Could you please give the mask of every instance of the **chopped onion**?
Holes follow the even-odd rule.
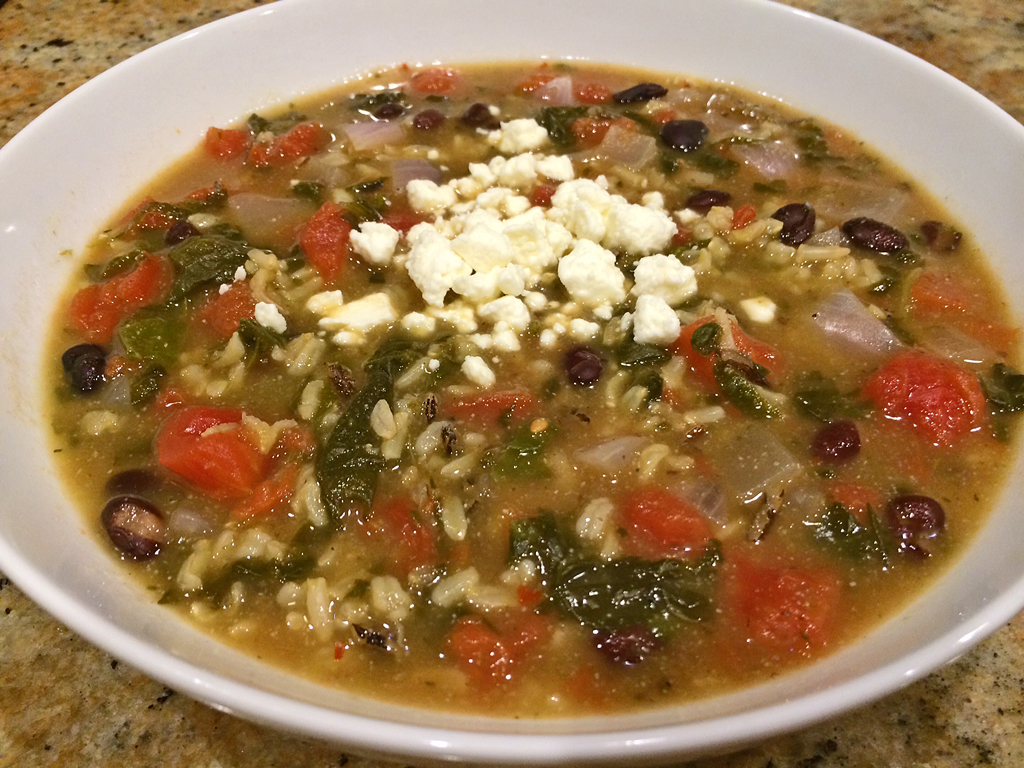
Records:
[[[579,462],[606,471],[613,471],[621,469],[631,462],[635,461],[640,451],[649,441],[645,438],[638,436],[623,436],[606,441],[577,452],[576,457]]]
[[[171,512],[168,521],[168,530],[173,534],[184,537],[196,537],[205,536],[214,532],[213,522],[205,515],[196,510],[186,507],[179,507]]]
[[[639,170],[651,163],[657,154],[656,138],[613,124],[596,150],[596,154],[610,161],[622,164],[634,170]]]
[[[439,183],[442,177],[441,170],[428,161],[421,159],[397,159],[391,162],[391,182],[396,193],[402,193],[411,180],[422,179]]]
[[[769,485],[786,480],[798,474],[802,468],[799,462],[765,426],[756,424],[749,426],[735,438],[722,447],[720,464],[722,477],[726,485],[744,502],[757,498]]]
[[[844,247],[848,246],[849,242],[845,235],[839,227],[835,227],[813,235],[804,244],[815,246]]]
[[[752,167],[763,177],[767,179],[786,179],[792,175],[797,165],[797,157],[795,152],[782,142],[763,142],[765,143],[733,145],[732,154],[743,163]]]
[[[885,324],[869,311],[851,291],[844,289],[829,296],[819,305],[817,311],[812,316],[816,325],[821,329],[829,340],[851,352],[873,355],[891,354],[902,348],[903,344],[898,338]]]
[[[353,148],[357,151],[379,148],[389,145],[403,142],[405,138],[405,130],[401,123],[386,121],[372,121],[347,124],[341,127]]]
[[[727,522],[725,498],[725,493],[721,486],[709,477],[697,477],[680,482],[669,489],[673,494],[689,502],[707,518],[717,524],[723,525]]]
[[[280,240],[282,232],[287,232],[289,238],[310,215],[309,203],[296,197],[288,197],[284,198],[252,193],[241,193],[228,196],[228,207],[233,212],[235,224],[246,233],[249,240],[260,245],[276,244]]]
[[[553,106],[570,106],[575,103],[572,78],[568,76],[560,76],[541,86],[532,92],[533,98],[547,103]]]
[[[988,366],[998,361],[999,356],[997,352],[970,336],[952,326],[939,326],[930,329],[927,336],[924,340],[924,345],[930,350],[940,356],[956,362],[968,365],[981,365]]]

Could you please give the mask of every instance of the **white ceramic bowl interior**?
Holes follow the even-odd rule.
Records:
[[[147,51],[80,88],[33,123],[0,152],[0,251],[5,277],[0,287],[0,374],[2,381],[0,464],[0,568],[40,605],[89,640],[175,689],[240,716],[345,744],[351,750],[435,762],[462,760],[516,764],[563,762],[648,762],[720,751],[813,722],[885,694],[955,657],[1012,616],[1024,602],[1024,549],[1017,500],[1024,497],[1024,472],[1019,459],[994,513],[958,566],[906,610],[854,646],[795,674],[744,692],[677,708],[626,716],[528,722],[449,715],[376,703],[296,679],[231,651],[184,624],[151,600],[87,534],[52,470],[42,412],[42,352],[53,304],[75,266],[68,252],[79,252],[111,214],[170,162],[197,144],[209,125],[225,125],[296,96],[314,94],[375,67],[400,63],[572,58],[634,65],[732,83],[771,96],[850,129],[915,176],[976,235],[1018,306],[1024,299],[1024,263],[1016,257],[1024,236],[1024,128],[967,87],[896,48],[826,20],[760,0],[646,0],[555,3],[531,0],[495,5],[474,0],[285,0],[201,28]]]

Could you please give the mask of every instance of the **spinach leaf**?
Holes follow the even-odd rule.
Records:
[[[247,261],[249,247],[243,243],[237,242],[215,235],[202,235],[189,238],[170,249],[169,256],[178,268],[168,299],[172,302],[180,301],[197,288],[211,282],[225,283],[232,281],[235,271]]]
[[[85,271],[90,280],[97,281],[105,281],[117,276],[128,272],[147,256],[144,250],[135,249],[129,252],[113,258],[103,264],[91,264],[85,266]]]
[[[714,353],[719,351],[722,332],[721,326],[716,323],[710,322],[701,326],[694,331],[691,337],[691,345],[695,351],[703,357],[709,357]]]
[[[247,126],[254,137],[268,131],[276,135],[285,133],[307,119],[303,113],[290,112],[275,118],[265,118],[254,113],[247,119]]]
[[[559,572],[553,590],[556,603],[560,609],[587,627],[609,632],[642,626],[650,629],[658,638],[668,636],[681,622],[711,619],[714,612],[710,595],[713,579],[721,556],[717,542],[712,542],[703,558],[693,565],[674,559],[652,561],[631,557],[608,561],[590,561],[573,564]]]
[[[202,598],[214,605],[221,605],[228,595],[233,584],[238,581],[242,581],[254,588],[258,592],[266,593],[274,591],[286,582],[307,578],[315,572],[317,565],[317,558],[304,554],[300,554],[281,561],[262,561],[242,560],[234,562],[220,573],[204,581],[202,588],[194,593],[184,593],[176,586],[164,594],[158,602],[162,604],[174,604],[186,599]]]
[[[740,366],[732,361],[716,361],[713,368],[715,380],[724,397],[740,411],[749,415],[767,419],[780,417],[781,413],[777,405],[769,400],[764,390],[749,380]]]
[[[823,129],[811,119],[801,119],[792,126],[796,129],[796,142],[801,151],[801,160],[807,163],[818,163],[831,157],[826,137]]]
[[[316,465],[316,473],[322,500],[328,512],[335,521],[343,523],[355,504],[368,508],[372,503],[380,473],[386,464],[375,447],[380,441],[370,425],[370,415],[378,400],[392,400],[395,380],[421,353],[410,341],[399,339],[392,339],[384,342],[365,365],[365,381],[362,389],[355,394],[318,454]]]
[[[160,384],[166,373],[165,367],[158,364],[150,364],[135,376],[131,384],[130,393],[130,401],[132,405],[137,407],[148,403],[155,397],[159,390]]]
[[[989,376],[981,378],[981,384],[985,395],[991,407],[998,413],[1012,413],[1024,411],[1024,375],[1002,363],[997,363],[993,367]]]
[[[543,450],[555,432],[554,426],[549,426],[545,429],[535,433],[530,431],[530,424],[521,426],[495,462],[492,468],[496,478],[517,480],[530,479],[540,479],[549,477],[551,473],[543,457]]]
[[[577,139],[572,131],[572,125],[575,120],[586,115],[588,110],[586,106],[550,106],[541,109],[536,118],[537,122],[545,128],[553,144],[558,147],[568,147],[573,145]]]
[[[526,558],[536,563],[542,576],[551,577],[572,554],[571,540],[562,533],[553,514],[545,511],[536,516],[514,521],[510,528],[509,562],[514,564]]]
[[[620,366],[624,368],[638,367],[650,365],[657,365],[666,361],[671,357],[671,353],[665,348],[649,344],[643,344],[635,342],[631,338],[627,338],[618,348],[616,357]]]
[[[124,322],[119,329],[118,334],[128,356],[135,360],[156,362],[167,367],[175,362],[180,351],[182,328],[181,324],[165,314],[149,314],[151,315],[136,316]]]
[[[873,509],[869,509],[869,522],[864,525],[840,503],[834,503],[828,507],[820,522],[814,528],[814,538],[845,556],[860,559],[880,559],[887,563],[891,536]]]
[[[855,394],[844,394],[839,392],[832,381],[818,374],[814,374],[804,379],[801,388],[794,394],[794,402],[798,410],[806,415],[824,422],[828,422],[840,418],[850,419],[864,417],[870,410],[870,406],[856,398]]]
[[[688,161],[699,170],[707,172],[719,177],[728,178],[735,174],[739,167],[738,163],[719,154],[709,147],[690,153],[687,157]]]
[[[294,185],[291,190],[293,195],[301,199],[307,200],[319,206],[323,202],[325,195],[325,185],[319,182],[305,181],[301,181]]]
[[[383,90],[366,93],[353,94],[349,99],[349,106],[354,111],[369,115],[384,104],[396,103],[408,107],[408,101],[403,91],[399,90]]]
[[[254,318],[244,318],[239,322],[238,334],[246,349],[255,359],[267,359],[274,347],[282,347],[285,343],[285,337],[281,334],[260,324]]]

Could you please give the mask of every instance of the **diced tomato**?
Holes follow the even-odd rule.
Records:
[[[672,239],[672,245],[676,247],[687,245],[693,240],[693,234],[691,229],[682,225],[677,225],[677,230]]]
[[[109,342],[118,324],[138,309],[162,301],[173,282],[173,267],[166,257],[148,254],[130,272],[113,278],[105,283],[86,286],[75,294],[70,303],[68,315],[68,324],[90,342],[101,344]]]
[[[315,436],[312,431],[307,425],[298,424],[283,431],[271,454],[275,456],[293,454],[291,455],[306,456],[311,455],[316,446]]]
[[[733,216],[732,229],[735,230],[744,228],[756,219],[756,208],[752,205],[746,204],[735,209]]]
[[[538,184],[534,189],[531,195],[531,202],[533,206],[540,207],[550,207],[552,198],[557,189],[556,187],[544,184]]]
[[[582,104],[600,104],[608,102],[611,98],[613,94],[611,89],[601,84],[590,82],[590,83],[578,83],[575,88],[575,96],[577,101]]]
[[[555,79],[555,75],[549,71],[539,71],[529,75],[521,80],[515,85],[514,90],[521,94],[528,94],[533,92]]]
[[[657,559],[673,557],[690,559],[703,553],[712,535],[710,524],[701,512],[689,502],[660,488],[645,487],[628,495],[619,502],[619,517],[622,528],[628,533],[624,546],[632,554],[651,559]]]
[[[522,607],[532,608],[536,607],[544,599],[544,591],[525,585],[520,585],[517,589],[517,601]]]
[[[692,338],[694,331],[716,320],[713,316],[707,316],[692,323],[683,329],[674,347],[675,353],[684,355],[687,359],[690,368],[700,382],[711,391],[718,391],[714,375],[714,364],[719,357],[715,353],[705,358],[692,347]],[[732,335],[736,348],[754,362],[765,367],[770,373],[779,369],[779,362],[773,348],[762,342],[746,335],[734,322],[732,328]]]
[[[342,660],[347,649],[347,647],[344,643],[340,642],[336,642],[334,649],[334,658],[336,662]]]
[[[148,198],[130,214],[131,225],[129,232],[135,234],[144,230],[163,230],[169,228],[178,221],[177,217],[170,214],[153,205],[156,201],[152,198]]]
[[[196,201],[206,201],[210,198],[219,194],[224,194],[225,191],[218,181],[217,184],[196,189],[186,195],[186,199]]]
[[[858,483],[835,480],[826,483],[826,490],[829,497],[834,501],[842,504],[846,510],[865,523],[868,517],[868,507],[873,508],[876,512],[880,512],[885,499],[881,490],[876,487],[868,486]]]
[[[651,121],[660,126],[675,119],[676,119],[676,113],[673,109],[667,108],[662,108],[650,115]]]
[[[193,406],[174,410],[161,428],[156,443],[158,460],[161,465],[184,478],[195,487],[219,499],[232,500],[246,498],[266,476],[269,460],[247,438],[241,425],[243,413],[240,409]],[[227,429],[212,429],[223,426]]]
[[[415,73],[411,79],[410,86],[413,91],[424,94],[447,94],[457,89],[461,81],[461,76],[456,70],[443,68],[431,68]]]
[[[331,138],[328,132],[320,123],[308,122],[299,124],[284,134],[276,137],[270,141],[254,144],[249,151],[247,162],[256,167],[280,167],[290,165],[317,152],[325,146]]]
[[[481,620],[463,616],[454,626],[446,639],[446,646],[459,666],[476,686],[488,688],[511,681],[514,662],[512,653],[496,632],[484,625]]]
[[[438,555],[435,533],[430,525],[417,519],[415,505],[409,496],[398,496],[383,501],[375,500],[370,519],[370,524],[373,535],[385,537],[390,546],[391,555],[389,564],[395,577],[405,578],[415,568],[436,563]]]
[[[726,592],[741,628],[755,647],[771,655],[792,655],[807,656],[829,644],[841,597],[841,586],[838,578],[827,570],[808,567],[786,567],[756,563],[743,558],[733,557],[729,582]]]
[[[592,148],[598,146],[604,139],[607,133],[613,125],[629,131],[639,131],[638,127],[634,121],[628,118],[604,119],[581,117],[574,121],[572,125],[572,131],[583,146]]]
[[[233,520],[246,520],[254,518],[267,518],[284,511],[295,490],[295,485],[298,474],[298,470],[295,464],[287,464],[272,476],[262,482],[239,504],[232,509],[231,516]]]
[[[250,131],[239,129],[223,129],[211,126],[207,131],[204,142],[204,151],[208,156],[220,159],[228,159],[243,155],[248,151],[251,141]]]
[[[425,222],[426,218],[419,214],[407,209],[397,209],[393,208],[383,215],[382,222],[404,234],[417,224]]]
[[[874,374],[863,386],[862,395],[882,409],[887,418],[906,422],[932,443],[939,446],[949,446],[984,423],[986,412],[985,398],[977,378],[955,364],[917,351],[909,351],[897,355]]]
[[[247,281],[238,281],[231,284],[224,293],[213,293],[210,297],[199,309],[196,314],[196,321],[218,338],[227,339],[237,330],[241,319],[253,318],[255,314],[256,300]]]
[[[328,201],[323,204],[307,223],[300,240],[302,249],[311,263],[317,270],[327,284],[333,284],[337,279],[348,258],[351,226],[344,217],[345,211],[335,203]]]
[[[455,419],[473,421],[480,424],[497,424],[500,418],[507,416],[512,419],[520,419],[530,414],[536,408],[537,402],[535,397],[529,393],[514,391],[504,391],[460,398],[448,402],[444,409],[447,414]]]

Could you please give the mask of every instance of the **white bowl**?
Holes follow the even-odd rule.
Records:
[[[1024,262],[1016,258],[1024,236],[1024,128],[965,85],[894,47],[824,19],[759,0],[649,0],[556,3],[524,0],[499,6],[474,0],[376,1],[286,0],[206,26],[147,51],[81,87],[16,136],[0,153],[0,257],[6,271],[0,290],[2,396],[0,460],[0,568],[47,611],[92,642],[177,690],[240,716],[344,744],[355,751],[425,761],[640,763],[721,751],[820,720],[888,693],[955,657],[1014,615],[1024,602],[1024,547],[1016,501],[1024,496],[1024,472],[1019,459],[991,517],[955,568],[901,613],[849,648],[792,675],[733,695],[643,714],[532,722],[450,715],[373,702],[297,679],[221,646],[155,604],[85,532],[51,467],[43,410],[42,352],[53,305],[75,265],[66,252],[79,252],[115,209],[173,160],[197,144],[207,126],[226,124],[300,94],[314,94],[373,67],[406,62],[581,58],[687,73],[770,95],[851,130],[897,162],[952,210],[988,252],[1015,305],[1024,304]]]

